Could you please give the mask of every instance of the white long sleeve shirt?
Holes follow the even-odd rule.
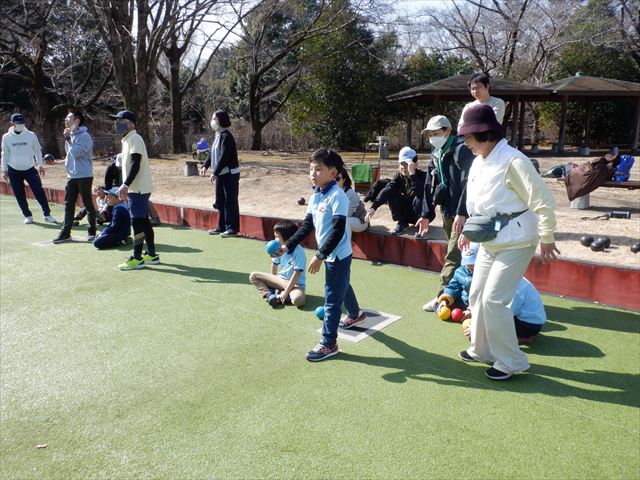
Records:
[[[25,171],[37,165],[43,166],[43,160],[41,151],[41,147],[36,134],[24,128],[22,132],[16,133],[12,127],[2,137],[1,161],[3,174],[7,174],[9,165],[13,170]]]

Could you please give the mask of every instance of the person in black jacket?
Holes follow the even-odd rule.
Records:
[[[389,206],[393,220],[398,223],[391,233],[395,235],[401,234],[412,224],[416,224],[422,211],[422,204],[426,176],[426,172],[417,168],[417,153],[409,147],[403,147],[399,153],[399,171],[380,192],[373,202],[364,219],[368,224],[378,208],[385,203]]]
[[[461,253],[457,245],[458,237],[468,216],[466,208],[466,185],[470,167],[475,157],[472,152],[457,139],[449,121],[445,116],[437,115],[430,119],[424,131],[429,137],[429,141],[432,146],[432,159],[428,169],[425,183],[421,217],[417,224],[420,235],[426,235],[430,223],[435,217],[435,206],[440,205],[443,222],[443,228],[448,239],[448,246],[440,276],[440,287],[434,299],[426,303],[422,308],[427,311],[434,311],[437,305],[437,300],[461,263]]]
[[[215,198],[214,207],[219,211],[218,225],[215,229],[207,231],[211,235],[219,235],[223,237],[237,236],[240,222],[238,198],[240,172],[236,145],[234,137],[228,129],[231,124],[228,113],[222,110],[218,110],[212,115],[211,128],[217,133],[211,146],[209,155],[199,173],[204,176],[207,169],[211,167],[210,182],[215,185]]]

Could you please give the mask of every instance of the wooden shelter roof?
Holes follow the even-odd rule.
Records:
[[[392,102],[401,101],[410,101],[414,103],[430,103],[436,95],[440,101],[472,101],[467,84],[470,77],[467,73],[450,77],[427,84],[417,86],[388,96],[387,100]],[[542,96],[548,96],[552,93],[546,88],[519,83],[501,79],[491,79],[491,94],[506,101],[513,100],[517,95],[523,101],[535,98],[539,101]]]
[[[579,72],[574,76],[565,78],[543,85],[544,88],[548,89],[554,94],[559,96],[580,97],[586,99],[589,97],[636,97],[640,96],[640,83],[583,75]]]

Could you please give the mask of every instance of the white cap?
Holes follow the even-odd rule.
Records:
[[[475,265],[476,259],[479,249],[480,243],[470,243],[467,249],[462,252],[461,265],[465,266],[470,265]]]
[[[416,153],[412,148],[408,147],[404,147],[400,150],[399,154],[399,158],[398,159],[399,163],[407,163],[410,161],[414,161],[415,158],[417,154]]]
[[[421,133],[435,131],[439,130],[443,128],[452,128],[450,121],[445,116],[441,115],[437,115],[430,118],[425,129],[423,129]]]

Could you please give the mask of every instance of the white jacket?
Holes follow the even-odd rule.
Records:
[[[7,174],[9,165],[13,169],[23,171],[30,169],[36,165],[43,166],[43,161],[40,144],[35,133],[24,128],[22,132],[18,133],[14,132],[14,127],[11,127],[8,132],[3,135],[2,140],[2,148],[1,159],[3,175]]]

